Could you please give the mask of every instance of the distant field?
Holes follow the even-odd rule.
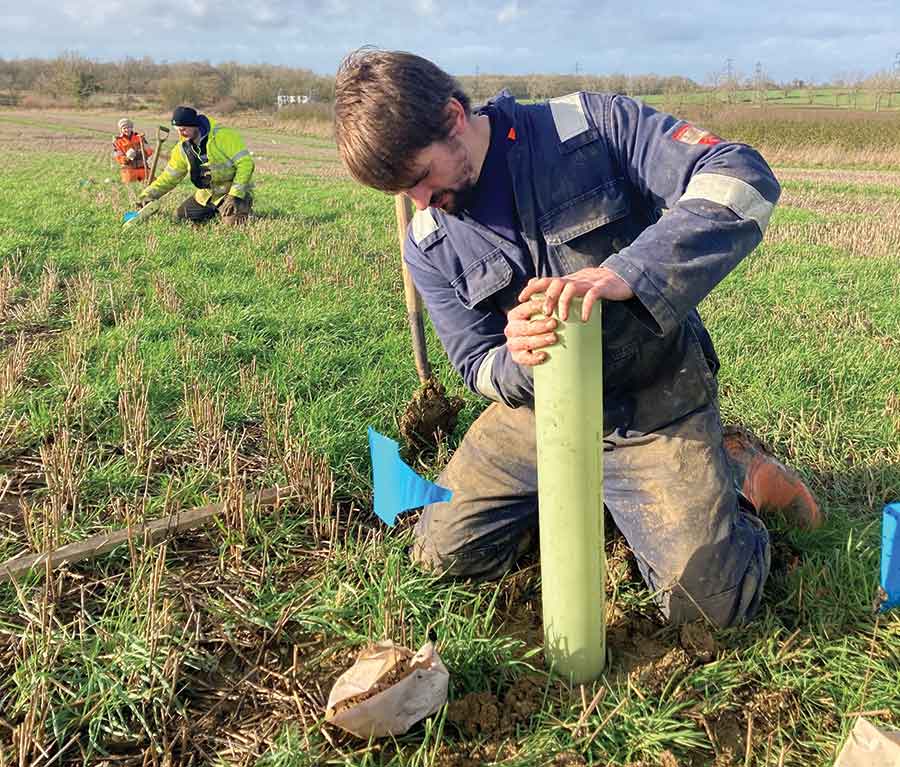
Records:
[[[322,123],[303,126],[238,115],[259,168],[254,221],[239,230],[178,226],[170,214],[190,190],[185,184],[143,228],[123,232],[119,223],[137,193],[120,185],[108,156],[115,113],[0,111],[0,173],[7,193],[0,209],[0,560],[215,500],[230,501],[222,522],[153,547],[136,540],[102,557],[0,587],[0,765],[227,764],[469,767],[476,765],[829,766],[861,711],[882,726],[895,726],[900,675],[900,616],[874,615],[881,505],[900,496],[900,161],[891,145],[900,130],[888,117],[810,120],[737,111],[711,113],[710,129],[756,143],[774,164],[785,191],[765,241],[700,307],[722,357],[721,394],[724,418],[750,427],[808,479],[829,517],[818,534],[800,534],[771,519],[776,557],[761,616],[749,626],[727,631],[669,629],[660,623],[623,540],[610,531],[607,621],[612,666],[600,683],[574,690],[545,675],[541,662],[539,564],[532,558],[498,584],[443,583],[412,567],[407,556],[412,518],[389,531],[372,515],[366,426],[397,436],[397,416],[417,385],[403,303],[392,199],[349,183]],[[361,744],[322,722],[329,687],[368,639],[388,636],[419,645],[433,627],[451,676],[450,705],[398,740]],[[460,385],[429,328],[430,361],[449,390],[466,398],[462,427],[447,446],[416,468],[434,477],[483,405]],[[272,512],[240,503],[244,491],[277,483],[289,484],[296,497]],[[137,113],[135,119],[148,134],[164,115]],[[602,689],[595,709],[581,721],[585,706]]]
[[[877,105],[878,111],[896,109],[900,108],[900,92],[892,93],[879,93],[871,90],[826,88],[806,88],[802,89],[774,90],[765,91],[761,100],[759,91],[751,90],[738,90],[731,93],[720,92],[699,92],[680,94],[655,94],[646,96],[642,99],[655,106],[677,107],[681,105],[715,105],[765,107],[779,108],[784,107],[823,109],[840,108],[865,111],[875,111]]]

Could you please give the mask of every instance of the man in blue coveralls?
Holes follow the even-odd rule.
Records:
[[[718,359],[697,311],[698,304],[761,240],[781,188],[758,152],[620,95],[583,92],[524,106],[504,92],[474,112],[458,83],[434,64],[412,54],[361,49],[344,60],[336,79],[335,130],[339,151],[348,170],[360,183],[391,193],[406,193],[418,209],[408,232],[403,255],[450,359],[470,389],[493,402],[472,426],[438,481],[453,491],[453,501],[426,507],[416,527],[415,560],[452,575],[485,578],[502,575],[531,544],[537,526],[537,489],[532,367],[546,359],[545,349],[556,342],[556,319],[532,320],[536,313],[567,318],[573,297],[582,297],[584,318],[598,300],[603,303],[604,417],[604,498],[664,614],[675,623],[703,617],[723,627],[743,622],[757,611],[770,564],[770,537],[757,512],[776,510],[801,527],[816,528],[823,522],[819,507],[802,481],[744,432],[723,433],[717,398]]]

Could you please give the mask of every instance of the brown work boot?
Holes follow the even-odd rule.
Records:
[[[734,468],[738,486],[760,513],[775,511],[783,514],[788,522],[802,529],[811,530],[819,528],[825,520],[819,506],[809,489],[798,475],[775,458],[754,435],[742,427],[730,426],[724,429],[724,446]]]

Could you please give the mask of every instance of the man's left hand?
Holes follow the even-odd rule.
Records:
[[[582,321],[586,322],[589,318],[593,304],[598,300],[626,301],[634,297],[634,293],[625,281],[611,270],[601,266],[585,268],[563,277],[532,278],[518,297],[520,302],[529,301],[534,294],[544,293],[543,314],[550,317],[558,306],[560,320],[567,321],[571,300],[576,297],[583,297],[582,314]]]
[[[219,206],[219,213],[224,217],[228,217],[236,215],[237,211],[237,201],[235,197],[231,195],[227,195],[222,201]]]

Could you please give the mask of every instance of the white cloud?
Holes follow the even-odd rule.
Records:
[[[196,18],[203,18],[209,13],[209,6],[207,0],[187,0],[186,7],[189,13]]]
[[[515,20],[521,16],[522,12],[519,7],[517,0],[513,0],[501,8],[497,15],[497,21],[501,24],[505,24]]]
[[[428,0],[376,0],[370,3],[337,0],[111,0],[93,4],[78,0],[60,0],[58,10],[62,24],[46,24],[46,9],[15,0],[0,0],[8,32],[0,58],[54,57],[69,49],[99,61],[148,56],[158,61],[210,60],[214,63],[232,59],[249,63],[287,64],[332,74],[346,53],[364,44],[417,52],[456,75],[483,72],[521,74],[534,71],[603,73],[618,72],[686,75],[700,81],[730,57],[739,71],[751,72],[757,60],[777,79],[830,77],[836,68],[872,73],[892,67],[897,49],[896,29],[900,27],[900,4],[895,0],[863,0],[866,14],[837,0],[798,0],[788,8],[783,1],[762,0],[754,6],[715,4],[688,19],[657,0],[635,0],[625,5],[593,0],[558,0],[540,5],[540,13],[532,12],[532,0],[458,0],[452,4]],[[123,18],[140,35],[122,35]],[[440,36],[435,36],[435,20],[440,19]]]

